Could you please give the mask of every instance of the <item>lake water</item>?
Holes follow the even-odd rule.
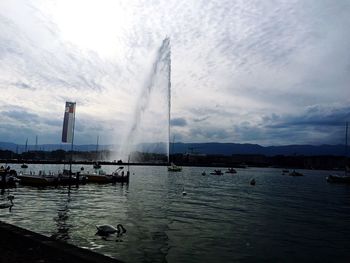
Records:
[[[300,177],[292,177],[281,174],[281,169],[257,168],[237,169],[238,174],[211,175],[201,176],[203,169],[209,174],[210,168],[183,167],[183,171],[176,173],[167,171],[166,167],[135,166],[131,168],[130,184],[103,185],[87,184],[78,188],[72,187],[68,192],[68,187],[48,188],[40,188],[21,186],[8,191],[15,196],[13,211],[0,210],[0,220],[49,236],[128,262],[311,262],[350,262],[350,186],[326,183],[325,177],[330,172],[322,171],[299,170],[306,176]],[[120,223],[128,230],[122,237],[114,235],[104,239],[96,234],[95,224],[110,224],[115,226]],[[64,168],[58,165],[30,165],[30,169],[35,170],[42,169],[55,171]],[[253,177],[256,181],[255,187],[248,184]],[[115,167],[106,165],[105,170],[112,171]],[[187,196],[181,195],[184,187]],[[7,191],[0,198],[4,199],[7,195]]]

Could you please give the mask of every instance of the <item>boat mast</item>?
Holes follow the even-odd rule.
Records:
[[[37,146],[38,148],[38,137],[36,134],[36,138],[35,149],[36,153],[38,151]]]
[[[346,126],[345,141],[345,154],[347,158],[347,150],[348,146],[347,148],[348,144],[348,122],[346,122]]]
[[[73,117],[73,122],[72,135],[71,150],[70,163],[69,176],[71,180],[72,171],[72,167],[73,155],[74,137],[75,123],[75,116],[76,106],[76,102],[72,103],[74,104]]]
[[[98,160],[98,154],[99,140],[99,136],[97,136],[96,150],[96,155],[95,153],[96,157],[96,163]]]
[[[173,135],[173,142],[172,142],[171,153],[174,155],[175,135]],[[174,162],[174,158],[173,158],[173,162]],[[175,157],[173,156],[173,157]]]
[[[25,152],[27,152],[28,142],[28,138],[26,139],[25,148]]]
[[[347,169],[348,153],[348,122],[346,122],[346,126],[345,141],[345,175],[347,175]]]

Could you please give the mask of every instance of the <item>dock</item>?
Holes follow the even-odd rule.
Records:
[[[83,263],[122,263],[122,261],[85,249],[60,241],[54,239],[10,224],[5,223],[0,221],[0,262],[3,263],[59,263],[67,262]]]

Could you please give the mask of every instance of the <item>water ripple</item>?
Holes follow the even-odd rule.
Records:
[[[58,187],[37,188],[33,187],[20,187],[9,190],[15,197],[15,205],[11,212],[4,209],[0,211],[0,219],[61,240],[130,262],[250,262],[255,261],[276,262],[343,261],[350,257],[350,246],[347,241],[350,234],[350,187],[342,185],[329,185],[324,179],[328,171],[303,171],[306,176],[298,178],[282,175],[279,169],[263,169],[257,168],[239,169],[237,174],[212,175],[202,176],[203,167],[185,167],[181,173],[168,173],[165,167],[139,167],[132,167],[133,174],[128,185],[83,185],[78,188]],[[119,237],[115,235],[105,238],[96,235],[96,224],[110,224],[115,226],[120,223],[127,229],[127,233]],[[52,165],[48,169],[57,171],[61,167]],[[253,177],[257,183],[253,188],[249,183]],[[38,165],[30,169],[42,169],[42,165]],[[188,195],[181,195],[184,187]],[[111,172],[115,167],[105,167]],[[2,197],[6,199],[7,191]]]

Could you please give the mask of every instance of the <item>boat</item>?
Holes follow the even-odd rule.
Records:
[[[120,169],[119,170],[120,166],[116,171],[112,173],[113,181],[114,182],[123,182],[121,183],[125,182],[127,183],[129,182],[130,174],[129,169],[125,174],[124,170]]]
[[[106,183],[125,182],[129,182],[129,180],[130,174],[128,170],[125,175],[124,168],[124,167],[118,167],[113,173],[109,174],[108,174],[103,170],[101,169],[92,173],[87,173],[83,175],[86,176],[88,184],[89,183]]]
[[[215,170],[209,174],[213,175],[223,175],[223,172],[219,169],[217,169]]]
[[[342,175],[332,174],[326,177],[327,182],[332,183],[339,183],[350,184],[350,175],[348,175],[350,168],[349,170],[348,163],[347,149],[348,147],[348,122],[346,122],[345,141],[345,164],[344,175]]]
[[[178,172],[182,171],[182,167],[178,166],[173,163],[172,162],[170,166],[168,166],[168,171],[174,172]]]
[[[303,176],[303,174],[294,170],[287,175],[291,176]]]
[[[99,136],[97,136],[96,150],[95,154],[96,156],[96,160],[98,155],[99,140]],[[97,161],[93,164],[93,168],[95,169],[99,169],[101,168],[101,164]]]
[[[21,165],[22,170],[23,169],[29,168],[28,167],[28,165],[24,163]]]
[[[41,170],[37,173],[31,171],[28,173],[23,173],[22,171],[16,176],[20,180],[20,184],[24,185],[37,186],[42,186],[57,185],[59,180],[58,175],[51,172],[47,174],[45,171]]]
[[[290,172],[288,171],[290,170],[284,169],[282,170],[282,174],[286,174]]]
[[[82,174],[80,173],[82,172],[72,172],[70,175],[70,170],[64,169],[63,172],[58,174],[58,180],[57,184],[61,185],[80,184],[84,184],[87,182],[87,178],[86,175]]]
[[[87,183],[112,183],[114,182],[113,177],[111,174],[107,174],[106,172],[102,170],[99,170],[92,173],[88,173],[84,175],[87,177]]]
[[[327,182],[332,183],[341,183],[350,184],[350,176],[346,175],[343,176],[335,174],[332,174],[326,177]]]
[[[86,183],[86,177],[78,172],[70,174],[69,170],[65,170],[61,173],[47,172],[44,170],[40,170],[36,173],[35,171],[31,171],[28,173],[24,173],[22,170],[17,176],[20,184],[24,185],[35,186],[48,186],[55,185],[53,186],[62,185],[77,184],[82,184]]]
[[[168,171],[173,172],[178,172],[182,171],[182,167],[180,166],[175,165],[175,163],[171,162],[170,166],[167,167]],[[172,146],[171,148],[172,148],[171,152],[174,153],[175,136],[174,135],[173,140]],[[168,161],[169,163],[170,161],[170,154],[169,152]],[[170,144],[170,131],[169,133],[169,144]],[[169,149],[170,149],[170,145],[169,145]]]
[[[238,172],[233,168],[228,168],[228,170],[224,173],[228,173],[235,174]]]

